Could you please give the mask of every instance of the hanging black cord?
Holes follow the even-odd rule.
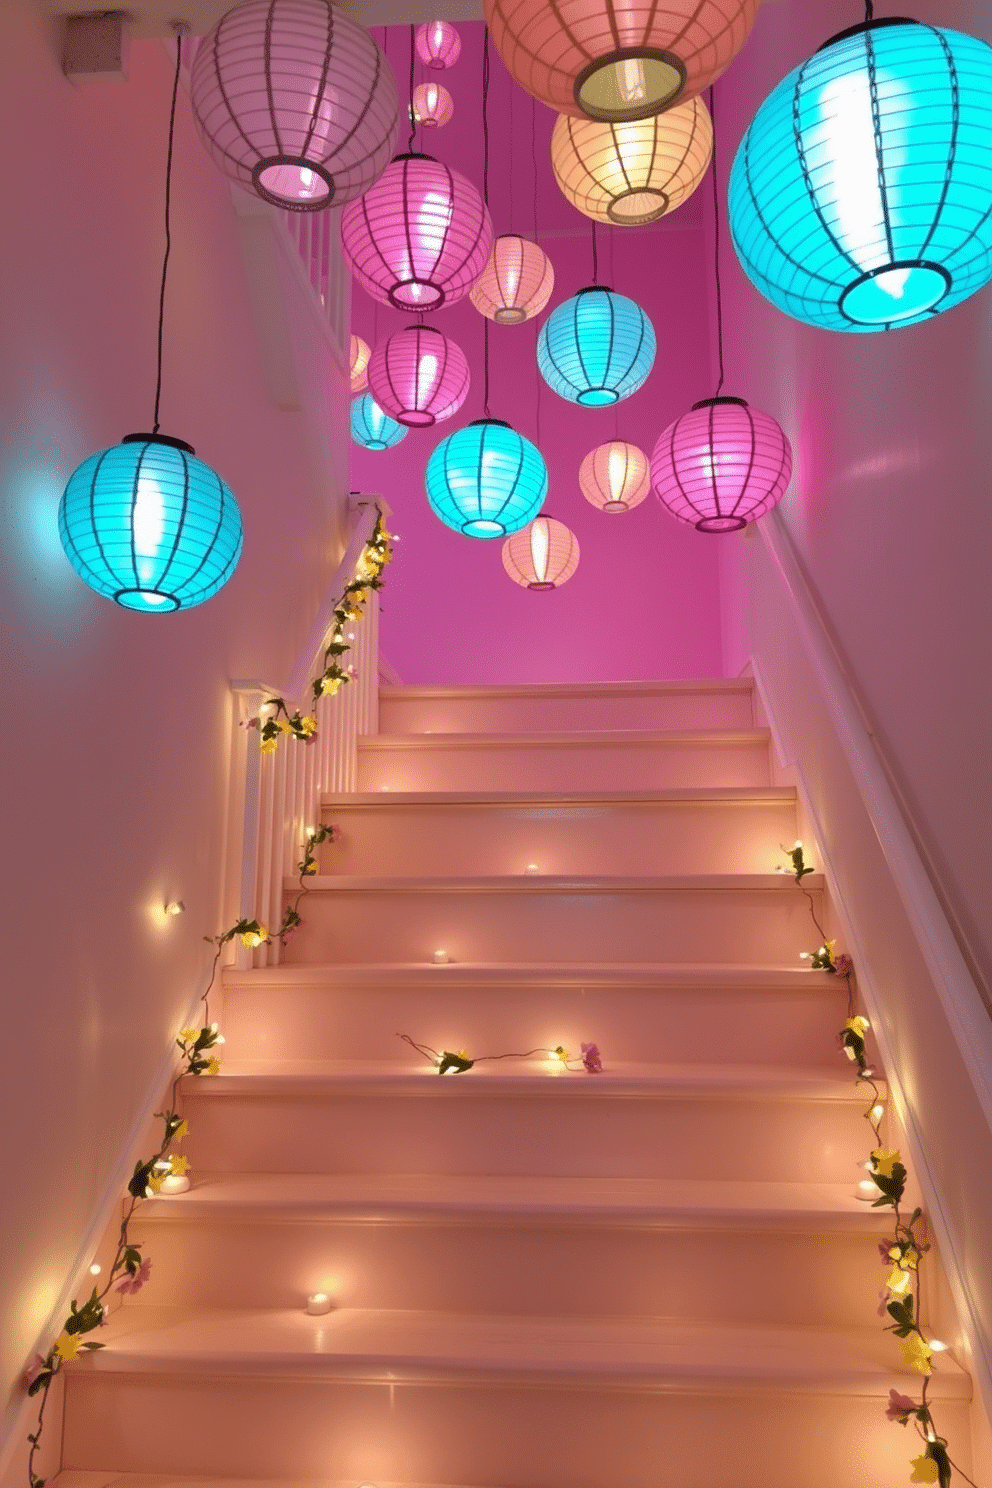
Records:
[[[711,84],[709,91],[709,100],[711,119],[713,127],[713,145],[711,165],[713,189],[716,299],[719,378],[715,395],[719,398],[724,382],[725,373],[724,364],[722,294],[720,271],[720,218],[715,111],[714,106],[714,89]]]
[[[533,231],[535,244],[539,241],[538,234],[538,172],[536,148],[536,100],[532,94],[532,127],[531,131],[533,186]]]
[[[489,153],[488,98],[490,77],[489,54],[489,37],[488,26],[484,25],[483,38],[482,73],[482,116],[484,157],[483,162],[483,197],[487,211],[489,206]],[[484,328],[484,394],[483,409],[485,417],[490,417],[489,398],[490,371],[489,364],[489,316],[483,316]]]
[[[175,124],[182,57],[182,32],[177,26],[176,37],[176,62],[171,101],[166,170],[165,199],[165,251],[163,261],[160,291],[157,336],[157,370],[154,412],[153,433],[158,433],[160,426],[160,409],[162,380],[164,321],[167,274],[171,248],[171,183],[174,143]]]
[[[866,0],[865,24],[870,23],[874,18],[874,9],[873,0]]]
[[[597,225],[594,219],[591,226],[592,242],[592,276],[594,284],[598,284],[598,258]]]
[[[409,97],[410,129],[408,143],[408,153],[413,151],[417,123],[413,97],[415,82],[415,24],[410,25],[410,55],[409,78]]]

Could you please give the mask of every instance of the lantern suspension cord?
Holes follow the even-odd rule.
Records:
[[[538,171],[536,147],[536,99],[532,94],[531,109],[532,115],[531,144],[533,191],[533,235],[535,243],[539,243],[538,230]],[[540,325],[535,316],[534,326],[535,330],[535,349],[534,362],[536,387],[535,410],[535,441],[539,449],[541,438],[541,395],[543,380],[540,373],[537,357],[537,345],[540,333]]]
[[[410,128],[408,143],[408,153],[413,151],[414,142],[417,124],[413,98],[415,83],[415,24],[411,23],[410,30],[409,96]]]
[[[532,113],[531,146],[533,182],[533,230],[535,243],[539,242],[538,235],[538,171],[536,149],[536,99],[532,94]]]
[[[598,258],[597,225],[594,219],[591,226],[592,246],[592,275],[594,284],[598,284]]]
[[[489,206],[489,151],[488,98],[490,77],[489,36],[488,26],[484,24],[482,66],[482,116],[483,138],[483,197],[487,211]],[[489,316],[483,316],[484,346],[484,388],[483,409],[485,417],[490,417],[489,396],[490,379],[489,356]]]
[[[165,198],[165,245],[160,288],[157,336],[157,369],[154,411],[153,433],[158,433],[160,426],[160,409],[162,385],[164,318],[168,267],[171,249],[171,187],[176,111],[182,59],[182,37],[186,29],[184,23],[173,23],[176,39],[176,61],[171,100],[166,169]]]
[[[715,272],[719,379],[714,396],[720,397],[725,378],[724,355],[722,294],[720,271],[720,219],[717,162],[717,136],[714,106],[714,89],[712,84],[709,90],[709,101],[711,118],[713,127],[713,145],[711,165],[713,189],[715,262]]]
[[[874,9],[873,0],[866,0],[865,17],[865,22],[866,24],[870,22],[874,19]]]

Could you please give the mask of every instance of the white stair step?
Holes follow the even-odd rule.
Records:
[[[367,736],[358,742],[358,789],[364,793],[389,789],[406,793],[437,790],[510,791],[596,791],[618,786],[632,790],[769,785],[769,736],[766,729],[732,731],[643,732],[501,735],[443,734]]]
[[[769,871],[783,862],[780,846],[796,837],[796,803],[794,790],[767,786],[649,792],[525,793],[437,792],[428,795],[382,791],[324,798],[322,819],[339,827],[339,840],[319,848],[320,872],[333,875],[523,873],[533,864],[544,874],[609,873],[644,874]]]
[[[799,964],[800,953],[815,941],[807,904],[788,877],[773,872],[764,874],[715,874],[643,877],[521,875],[486,878],[354,878],[319,876],[306,880],[309,891],[301,907],[305,925],[286,948],[285,962],[431,961],[439,949],[456,962],[511,961],[694,961]],[[804,880],[809,891],[819,897],[823,878],[815,874]],[[288,878],[284,886],[287,898],[295,897],[300,884]]]

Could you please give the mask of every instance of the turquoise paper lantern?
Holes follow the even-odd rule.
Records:
[[[634,394],[646,380],[655,361],[656,339],[651,321],[634,301],[603,286],[590,286],[556,308],[541,329],[537,351],[539,369],[545,381],[562,399],[585,406],[610,406]]]
[[[213,596],[231,577],[242,551],[243,533],[240,511],[231,489],[184,441],[159,434],[130,434],[120,444],[93,455],[77,468],[66,486],[59,509],[59,531],[64,550],[75,570],[89,587],[127,609],[154,613],[195,607]]]
[[[426,467],[425,482],[430,507],[445,525],[467,536],[483,539],[502,538],[521,529],[537,515],[548,493],[548,470],[539,449],[504,421],[483,417],[439,442]]]
[[[854,333],[886,331],[929,319],[968,298],[992,278],[992,46],[969,35],[897,17],[868,22],[841,32],[781,82],[760,107],[736,154],[729,183],[729,218],[734,245],[745,273],[765,297],[786,313],[809,324]]]
[[[366,391],[352,399],[350,419],[352,439],[364,448],[373,451],[380,451],[392,448],[401,442],[409,434],[409,429],[385,413],[375,402],[370,393]]]

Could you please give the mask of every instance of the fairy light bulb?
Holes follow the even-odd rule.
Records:
[[[874,1121],[880,1120],[884,1113],[884,1107],[880,1104],[877,1103],[871,1107],[870,1115]]]
[[[101,1274],[102,1267],[97,1263],[95,1262],[90,1265],[89,1270],[90,1275],[97,1276]]]

